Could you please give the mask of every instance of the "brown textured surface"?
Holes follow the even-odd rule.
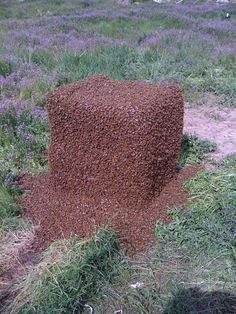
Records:
[[[180,89],[174,85],[153,85],[142,82],[124,81],[115,81],[101,75],[97,75],[75,83],[61,87],[48,95],[48,110],[51,129],[51,139],[49,153],[49,172],[37,178],[23,177],[22,182],[23,186],[30,189],[31,193],[25,195],[20,199],[23,206],[22,213],[41,225],[38,230],[36,247],[44,248],[52,241],[61,237],[75,234],[79,237],[90,236],[95,228],[109,224],[117,230],[130,252],[135,252],[143,250],[153,242],[154,227],[157,219],[169,220],[165,209],[183,203],[186,199],[186,193],[181,186],[181,181],[197,170],[190,168],[176,175],[176,158],[181,144],[183,124],[183,102]]]
[[[157,219],[161,219],[166,222],[170,221],[167,213],[167,209],[175,206],[182,205],[186,202],[188,195],[187,191],[182,186],[183,181],[195,175],[199,170],[199,166],[191,166],[183,169],[173,177],[173,178],[163,189],[160,195],[154,198],[152,203],[148,206],[144,206],[142,211],[138,210],[134,207],[127,210],[123,207],[100,204],[76,197],[62,197],[60,193],[56,193],[50,186],[49,174],[45,174],[35,178],[28,176],[22,176],[21,183],[25,189],[30,190],[30,193],[26,193],[19,199],[22,206],[22,215],[27,217],[37,224],[40,223],[40,227],[36,231],[36,241],[33,246],[37,249],[44,249],[53,241],[57,239],[70,236],[75,234],[79,237],[90,236],[96,228],[109,224],[116,229],[122,240],[122,246],[131,254],[143,251],[150,247],[155,239],[154,232]]]
[[[133,81],[116,81],[101,75],[96,75],[72,84],[64,86],[49,94],[48,99],[48,110],[51,129],[51,140],[49,152],[49,162],[51,177],[51,184],[59,191],[65,194],[69,193],[92,199],[99,199],[103,202],[117,201],[125,206],[132,205],[141,205],[151,200],[155,192],[160,190],[175,173],[176,158],[181,144],[183,125],[183,101],[180,89],[174,85],[156,85]]]

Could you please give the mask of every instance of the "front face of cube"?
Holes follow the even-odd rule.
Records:
[[[75,93],[66,97],[63,90],[63,97],[51,96],[49,103],[49,116],[51,128],[51,138],[49,160],[52,185],[62,193],[70,193],[92,199],[98,199],[102,201],[113,201],[131,206],[144,203],[151,200],[155,192],[160,190],[175,172],[176,157],[179,151],[182,136],[183,106],[181,94],[172,87],[169,92],[170,95],[163,94],[162,99],[158,101],[149,97],[144,97],[140,99],[140,95],[125,97],[128,90],[124,89],[119,101],[125,103],[117,103],[119,95],[115,92],[109,96],[103,92],[96,91],[95,96],[81,97]],[[143,89],[149,85],[141,85]],[[156,91],[156,87],[148,95]],[[111,91],[115,88],[113,83]],[[123,87],[118,85],[117,89]]]

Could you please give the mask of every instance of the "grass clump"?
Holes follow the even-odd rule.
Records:
[[[6,77],[7,76],[12,73],[15,69],[16,68],[15,64],[14,64],[11,62],[7,60],[0,60],[0,76]]]
[[[0,274],[1,272],[1,260],[3,259],[2,248],[4,240],[7,234],[15,231],[17,232],[27,227],[29,227],[29,225],[28,221],[24,219],[19,216],[20,211],[20,207],[17,203],[15,198],[16,190],[12,190],[8,188],[5,187],[1,181],[0,182],[0,257]]]
[[[0,178],[6,186],[11,185],[15,178],[17,176],[24,171],[36,169],[41,169],[47,165],[47,159],[44,153],[48,146],[49,140],[49,129],[47,121],[39,116],[44,112],[36,108],[32,111],[28,108],[18,110],[14,107],[10,105],[9,109],[0,115]]]
[[[10,229],[17,229],[21,224],[21,222],[18,217],[20,208],[16,203],[14,197],[9,192],[5,186],[0,182],[0,238],[5,232],[6,231]]]
[[[16,204],[14,199],[12,195],[7,191],[6,187],[3,186],[3,184],[0,184],[0,221],[2,221],[4,219],[17,215],[19,212],[19,206]]]
[[[61,55],[58,61],[58,70],[61,74],[58,80],[58,85],[82,79],[90,75],[93,75],[98,73],[102,73],[115,79],[126,79],[128,67],[131,62],[136,56],[135,49],[124,46],[106,46],[108,47],[98,48],[91,51],[77,52],[67,52]]]
[[[0,20],[2,20],[6,19],[10,17],[10,11],[8,9],[6,4],[2,4],[1,2],[0,7]]]
[[[47,69],[51,69],[54,65],[55,63],[53,54],[49,51],[46,51],[38,49],[34,51],[29,55],[29,62],[32,62],[36,64],[37,65],[42,66]]]
[[[183,135],[183,136],[181,148],[179,156],[177,163],[177,167],[181,169],[184,165],[188,165],[202,162],[207,154],[215,151],[216,149],[216,144],[207,140],[202,140],[197,137],[197,136],[186,134]]]
[[[16,289],[17,293],[16,297],[8,310],[11,313],[76,313],[81,313],[86,302],[91,301],[96,297],[101,296],[101,288],[103,283],[111,281],[118,272],[120,268],[120,255],[118,252],[119,247],[115,232],[103,228],[90,239],[78,241],[75,239],[64,240],[56,242],[49,247],[43,254],[39,264],[33,268],[31,272],[20,282]]]

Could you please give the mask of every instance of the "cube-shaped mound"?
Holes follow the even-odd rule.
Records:
[[[136,81],[120,81],[111,79],[102,75],[95,75],[74,83],[60,87],[49,94],[47,98],[49,119],[51,131],[51,139],[49,153],[50,180],[53,187],[63,193],[70,193],[91,199],[99,199],[103,202],[114,200],[120,204],[137,205],[151,200],[173,176],[176,170],[176,161],[182,140],[184,107],[180,88],[176,85],[164,84],[159,85]]]

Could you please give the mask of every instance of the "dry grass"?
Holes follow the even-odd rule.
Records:
[[[27,253],[28,250],[29,252],[35,236],[35,232],[37,227],[33,226],[32,226],[28,228],[23,228],[22,230],[12,231],[7,232],[1,239],[0,254],[0,268],[5,270],[5,271],[10,269],[14,266],[20,263],[21,263],[21,255]]]

